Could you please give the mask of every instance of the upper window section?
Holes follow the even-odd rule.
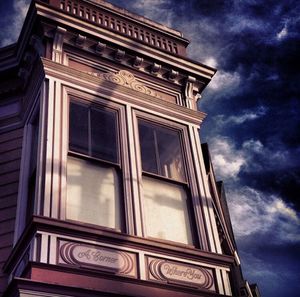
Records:
[[[70,104],[70,113],[73,117],[70,117],[70,126],[69,147],[71,151],[81,153],[99,159],[115,163],[119,163],[119,159],[117,145],[117,117],[115,112],[110,110],[102,110],[94,108],[91,106],[83,105],[72,102]]]
[[[180,132],[172,129],[156,125],[143,120],[139,120],[139,136],[141,148],[142,168],[144,172],[156,174],[162,176],[180,181],[185,181],[186,179],[184,167],[180,136]]]

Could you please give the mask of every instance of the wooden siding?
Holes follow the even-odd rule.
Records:
[[[2,268],[12,249],[14,233],[17,200],[20,168],[23,133],[23,129],[18,129],[0,134],[0,296],[6,288],[7,282],[7,276],[3,274]]]

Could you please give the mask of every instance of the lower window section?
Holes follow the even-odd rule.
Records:
[[[145,216],[146,233],[148,237],[151,237],[178,242],[186,244],[193,245],[192,231],[189,215],[187,199],[188,199],[184,186],[154,178],[143,176],[143,205]]]
[[[69,219],[84,222],[121,230],[121,212],[120,189],[120,181],[116,169],[113,167],[106,167],[81,159],[69,156],[67,166],[67,191],[66,218]]]

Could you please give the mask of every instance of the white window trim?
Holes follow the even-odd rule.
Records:
[[[197,215],[197,206],[200,203],[198,190],[193,177],[195,173],[192,157],[191,147],[189,139],[190,139],[188,124],[180,123],[173,121],[169,118],[165,118],[160,114],[155,115],[149,112],[141,111],[137,109],[133,109],[133,124],[136,155],[137,169],[137,183],[139,187],[139,198],[138,200],[140,212],[140,221],[141,221],[143,237],[147,238],[146,233],[146,228],[144,220],[143,220],[145,212],[143,207],[142,198],[142,179],[143,173],[141,161],[141,155],[139,138],[138,127],[138,119],[148,120],[158,125],[165,126],[168,128],[173,128],[180,132],[184,166],[185,166],[186,182],[177,182],[182,185],[186,184],[188,188],[188,195],[191,198],[189,211],[194,241],[194,247],[202,249],[203,245],[202,240],[206,238],[199,226],[202,221]],[[181,243],[177,243],[175,244],[181,245]]]
[[[121,190],[122,218],[125,225],[124,229],[122,231],[128,234],[134,235],[134,227],[132,213],[132,195],[130,177],[130,170],[128,154],[126,115],[126,109],[124,105],[109,101],[99,96],[92,96],[86,93],[77,92],[69,88],[67,89],[63,97],[64,105],[64,111],[62,117],[62,124],[64,128],[61,135],[62,143],[62,176],[61,180],[62,188],[59,206],[59,219],[66,220],[66,207],[65,209],[67,192],[67,159],[69,152],[69,111],[70,101],[76,102],[77,98],[81,102],[88,104],[94,104],[101,109],[101,106],[116,111],[118,119],[117,123],[118,143],[119,156],[120,160],[121,174],[120,178],[121,184]],[[108,228],[107,226],[102,228]]]

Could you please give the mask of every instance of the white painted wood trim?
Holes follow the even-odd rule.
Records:
[[[60,81],[55,81],[56,87],[55,86],[54,103],[54,109],[53,113],[54,117],[53,127],[52,160],[52,182],[51,205],[51,217],[55,218],[59,218],[58,213],[60,197],[61,197],[61,168],[62,164],[61,160],[62,152],[61,154],[62,140],[62,92],[61,85]]]
[[[145,235],[143,225],[141,205],[140,194],[140,177],[138,160],[137,155],[139,154],[139,150],[138,146],[136,142],[136,121],[134,112],[131,105],[127,105],[126,111],[127,117],[128,133],[129,155],[131,174],[132,191],[133,197],[132,204],[133,202],[133,208],[135,224],[135,229],[136,235],[142,237]]]
[[[49,217],[51,216],[52,182],[53,146],[54,123],[55,119],[55,103],[54,105],[55,97],[55,93],[56,83],[54,79],[50,77],[47,77],[49,81],[48,95],[47,98],[47,128],[46,147],[45,160],[46,158],[45,165],[45,180],[44,199],[44,203],[43,207],[44,207],[42,215]]]
[[[61,123],[62,127],[61,128],[61,180],[60,199],[58,207],[59,208],[58,212],[58,217],[63,220],[67,219],[66,218],[66,210],[67,188],[67,159],[68,155],[69,137],[69,97],[66,90],[63,86],[61,95],[62,99],[62,104]]]
[[[209,215],[208,206],[206,196],[207,191],[204,185],[206,176],[205,171],[205,167],[202,155],[200,140],[198,134],[198,127],[194,126],[191,132],[193,136],[191,140],[192,146],[192,152],[193,154],[196,173],[196,177],[199,188],[201,204],[203,211],[204,220],[205,224],[208,247],[206,245],[207,251],[216,252],[215,242],[212,233],[209,231],[212,229],[210,220]]]
[[[43,263],[48,263],[49,244],[49,242],[50,236],[47,234],[41,234],[41,238],[40,255],[40,262]]]
[[[131,138],[128,132],[127,115],[127,111],[126,106],[120,106],[119,113],[119,128],[118,126],[120,140],[119,147],[120,152],[121,156],[122,170],[122,182],[124,190],[124,214],[123,214],[125,218],[126,228],[127,233],[131,235],[135,235],[135,222],[134,215],[133,196],[131,176],[132,169],[130,164],[129,157],[131,145],[129,145]]]
[[[225,293],[224,289],[222,276],[221,271],[221,269],[217,269],[215,270],[216,276],[216,278],[218,290],[219,294],[220,294],[224,295]]]
[[[231,296],[232,296],[232,294],[230,282],[228,274],[229,273],[224,270],[221,270],[221,274],[222,274],[223,281],[225,292],[226,295]]]

